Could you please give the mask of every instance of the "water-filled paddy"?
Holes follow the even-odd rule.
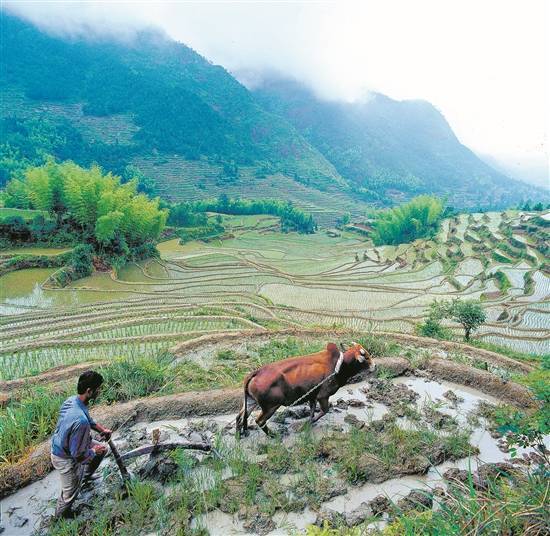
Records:
[[[445,220],[443,228],[455,242],[443,244],[435,240],[418,240],[411,244],[374,247],[362,237],[344,232],[342,237],[333,238],[321,231],[313,235],[286,234],[241,228],[241,224],[267,221],[252,219],[232,220],[237,228],[233,239],[208,243],[192,242],[181,245],[177,239],[162,242],[158,246],[162,259],[131,263],[120,270],[116,278],[107,273],[98,273],[75,282],[64,289],[43,289],[40,285],[53,270],[24,270],[10,273],[0,278],[0,313],[4,315],[39,314],[58,316],[66,308],[67,322],[82,309],[89,312],[101,308],[107,316],[113,311],[121,310],[130,316],[141,311],[140,301],[146,300],[148,316],[162,316],[162,308],[169,302],[173,305],[197,304],[203,306],[217,302],[260,303],[271,312],[270,327],[334,323],[365,330],[370,320],[375,320],[374,328],[410,332],[434,300],[457,298],[482,299],[485,307],[512,305],[518,310],[512,316],[491,315],[477,335],[489,341],[547,353],[550,349],[549,328],[545,318],[539,315],[521,315],[529,307],[544,306],[550,297],[550,279],[546,272],[521,259],[511,264],[490,260],[490,253],[478,254],[473,251],[469,257],[450,260],[444,258],[448,251],[460,252],[456,242],[456,222]],[[470,226],[486,225],[497,230],[504,226],[501,214],[488,213],[474,218],[459,218],[458,229],[469,231]],[[513,287],[502,293],[490,276],[498,269],[508,276]],[[55,323],[39,335],[50,340],[64,333],[63,323]],[[164,335],[159,323],[150,323],[146,330],[147,336]],[[532,278],[530,292],[526,294],[526,273]],[[12,317],[5,328],[24,319]],[[86,327],[92,327],[100,321],[94,317]],[[86,340],[93,344],[94,336],[86,333]],[[127,335],[139,333],[138,328],[132,328]]]
[[[18,248],[0,249],[0,255],[37,255],[51,256],[65,253],[71,250],[68,248],[51,248],[29,247],[20,247]]]

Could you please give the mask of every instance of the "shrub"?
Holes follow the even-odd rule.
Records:
[[[459,323],[463,326],[465,333],[465,339],[469,341],[471,332],[477,329],[487,319],[479,300],[460,300],[458,298],[452,301],[439,301],[435,300],[430,306],[430,311],[427,320],[417,328],[420,333],[431,333],[435,334],[425,336],[436,336],[437,338],[450,338],[451,330],[446,330],[440,326],[441,319],[450,319]],[[438,333],[443,336],[437,337]]]
[[[73,250],[69,264],[69,268],[72,273],[74,279],[85,277],[92,273],[92,269],[93,251],[91,246],[87,244],[82,244],[75,247]]]
[[[377,211],[372,214],[374,220],[372,224],[373,228],[372,239],[375,245],[407,243],[419,238],[435,235],[444,213],[444,202],[439,198],[426,195],[422,195],[412,199],[409,203],[390,209]]]
[[[425,321],[415,327],[415,330],[418,335],[428,337],[442,339],[452,339],[452,330],[445,328],[440,324],[442,320],[447,317],[449,305],[446,301],[435,301],[430,304],[430,309],[427,317]]]
[[[430,316],[423,322],[415,327],[415,331],[418,335],[432,338],[448,340],[452,338],[452,331],[449,329],[442,326],[439,319]]]

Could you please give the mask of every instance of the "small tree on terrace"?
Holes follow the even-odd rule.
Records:
[[[435,300],[430,306],[430,311],[425,321],[417,326],[416,330],[419,335],[436,338],[446,339],[450,339],[452,335],[450,330],[441,325],[442,319],[451,319],[461,324],[465,331],[465,339],[470,341],[470,334],[486,321],[486,316],[481,306],[480,300],[462,300],[456,299],[452,301],[439,301]]]
[[[417,334],[427,337],[442,339],[452,339],[452,333],[450,329],[442,326],[441,321],[447,317],[450,304],[449,302],[435,300],[430,306],[430,310],[425,321],[418,325],[416,329]]]
[[[469,342],[471,332],[475,330],[486,321],[486,315],[479,300],[457,300],[452,301],[448,309],[448,317],[462,325],[465,333],[465,340]]]

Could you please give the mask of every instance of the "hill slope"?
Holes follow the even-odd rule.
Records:
[[[226,172],[229,178],[236,174],[234,164],[261,166],[270,171],[283,172],[313,183],[317,181],[343,183],[331,164],[298,133],[287,120],[262,110],[248,90],[220,66],[213,65],[189,48],[154,32],[143,32],[130,44],[108,42],[66,41],[46,34],[17,18],[7,15],[2,19],[2,70],[3,114],[11,117],[3,125],[3,132],[13,140],[18,133],[27,137],[40,128],[45,149],[61,157],[69,156],[82,162],[90,158],[112,168],[120,168],[120,162],[128,163],[133,157],[162,154],[177,154],[188,160],[205,159],[213,163],[230,165]],[[39,119],[47,122],[48,132],[31,121]],[[20,151],[29,158],[29,148],[19,144]],[[51,139],[65,138],[69,143],[57,144]]]
[[[5,12],[1,20],[0,125],[0,186],[26,164],[40,164],[45,154],[87,165],[96,161],[108,170],[122,174],[128,165],[136,166],[156,180],[157,190],[164,198],[178,200],[210,197],[223,192],[255,198],[268,195],[294,201],[297,205],[319,214],[321,223],[331,224],[343,212],[364,213],[367,202],[405,199],[423,191],[449,195],[450,202],[459,206],[488,205],[498,207],[536,196],[525,185],[512,181],[479,160],[472,152],[460,144],[439,112],[426,102],[396,102],[380,94],[364,104],[322,103],[301,87],[287,81],[272,81],[256,92],[249,91],[222,67],[214,65],[185,45],[174,42],[158,32],[141,32],[132,43],[78,39],[66,40],[52,36]]]
[[[341,175],[361,188],[366,188],[374,199],[392,189],[409,194],[424,192],[447,194],[451,202],[461,206],[483,205],[506,206],[520,199],[532,196],[532,187],[511,179],[487,165],[459,141],[441,113],[426,101],[396,101],[380,94],[373,94],[364,102],[350,103],[320,101],[308,90],[296,82],[282,79],[270,79],[254,92],[259,101],[271,112],[285,116],[334,165]]]

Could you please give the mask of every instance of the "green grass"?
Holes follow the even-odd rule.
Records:
[[[486,342],[478,339],[471,339],[468,344],[475,347],[498,353],[516,360],[529,362],[540,363],[546,361],[550,361],[550,354],[532,354],[520,352],[504,346]]]
[[[15,401],[9,403],[7,407],[0,409],[0,465],[15,463],[33,446],[47,438],[54,430],[61,404],[66,398],[76,393],[75,386],[66,385],[61,391],[43,387],[30,387]],[[113,363],[99,368],[99,372],[104,376],[105,381],[103,389],[97,403],[106,403],[121,402],[150,395],[154,393],[159,394],[169,391],[173,376],[168,368],[170,358],[162,355],[154,359],[140,357],[135,359],[131,358],[117,360]]]
[[[48,437],[52,432],[56,424],[60,406],[62,402],[66,397],[66,393],[55,393],[48,389],[40,387],[35,387],[26,391],[18,401],[10,404],[5,408],[0,409],[0,465],[13,463],[19,459],[33,446]]]
[[[98,369],[105,379],[100,397],[96,403],[109,403],[122,402],[155,394],[155,395],[238,386],[249,371],[266,363],[293,355],[298,355],[320,348],[318,343],[307,343],[293,337],[280,341],[272,341],[259,347],[253,356],[242,356],[230,351],[221,351],[222,358],[216,359],[207,374],[204,368],[192,361],[183,361],[172,367],[173,356],[166,354],[157,354],[146,356],[138,354],[132,357],[120,358]],[[0,463],[13,463],[19,459],[33,446],[41,442],[51,434],[55,426],[61,402],[70,395],[75,394],[75,386],[68,386],[61,392],[55,392],[48,388],[34,388],[21,396],[18,401],[12,402],[5,408],[0,409]]]
[[[155,359],[140,357],[133,359],[119,359],[108,365],[98,368],[104,379],[103,388],[98,402],[105,403],[122,402],[147,396],[154,393],[158,395],[171,389],[172,379],[169,367],[174,358],[168,354],[161,354]]]
[[[521,535],[526,534],[545,534],[550,524],[550,514],[548,508],[548,494],[550,490],[550,484],[544,474],[535,472],[526,474],[519,472],[489,479],[487,489],[481,490],[474,488],[472,476],[464,483],[455,482],[450,488],[448,496],[439,509],[409,513],[399,516],[378,534],[385,536],[397,536],[403,535],[418,536],[428,534],[438,535],[491,534]]]
[[[147,480],[131,482],[128,497],[108,491],[111,500],[100,499],[91,506],[99,512],[93,519],[87,516],[71,521],[60,521],[55,524],[51,533],[61,536],[94,533],[94,523],[103,528],[106,534],[112,534],[111,530],[116,526],[117,534],[133,534],[155,532],[162,534],[200,534],[200,516],[216,509],[232,515],[238,513],[240,519],[246,522],[261,519],[267,520],[278,512],[301,512],[307,507],[317,509],[334,495],[342,495],[347,489],[334,475],[333,461],[322,456],[323,441],[316,438],[310,426],[306,426],[292,445],[284,445],[279,438],[269,439],[265,442],[249,445],[244,449],[242,444],[227,442],[218,434],[214,440],[221,457],[205,457],[201,461],[188,451],[175,451],[171,456],[180,467],[168,485],[169,492],[160,493],[157,487]],[[404,446],[393,447],[404,455],[411,455],[426,447],[426,441],[404,430],[392,430],[383,443],[389,450],[391,441],[404,442]],[[351,449],[356,457],[365,453],[368,446],[363,431],[353,429],[349,436],[342,435],[338,450],[344,452]],[[193,518],[199,521],[195,533],[189,525]],[[362,534],[358,532],[326,532],[326,534]],[[292,475],[285,484],[281,478],[283,473]],[[256,458],[256,454],[265,454],[259,462]],[[205,474],[210,485],[205,486]],[[390,478],[388,473],[383,479]]]
[[[26,221],[32,221],[36,216],[41,215],[45,218],[49,218],[49,215],[47,211],[34,210],[26,209],[21,209],[0,207],[0,221],[1,221],[9,217],[18,216],[22,218]]]
[[[432,464],[438,464],[446,460],[455,460],[476,452],[476,449],[469,444],[469,432],[454,430],[450,434],[438,432],[426,424],[417,423],[414,429],[402,429],[395,422],[384,425],[381,431],[376,423],[362,429],[352,428],[349,433],[334,433],[321,439],[319,443],[318,454],[334,462],[345,479],[351,483],[370,481],[377,481],[382,473],[386,478],[410,473],[410,467],[415,467],[414,472],[424,472]]]

